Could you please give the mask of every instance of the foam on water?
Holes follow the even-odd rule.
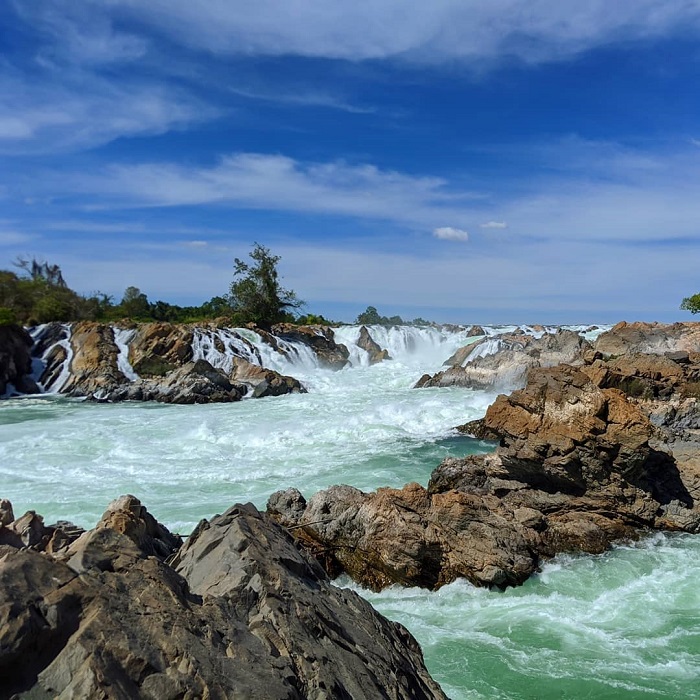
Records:
[[[477,589],[464,582],[453,583],[434,593],[416,589],[390,589],[379,594],[361,591],[382,613],[406,625],[421,641],[428,665],[452,699],[475,698],[619,698],[627,700],[647,698],[700,698],[700,589],[698,585],[700,538],[689,536],[656,535],[635,546],[621,546],[601,556],[560,557],[520,588],[499,592]]]

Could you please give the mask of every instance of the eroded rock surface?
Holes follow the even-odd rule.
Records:
[[[391,358],[387,350],[382,348],[371,336],[368,329],[363,325],[360,329],[359,337],[357,343],[358,347],[364,349],[368,354],[370,366],[372,365]]]
[[[298,326],[283,322],[272,327],[273,333],[281,339],[305,344],[312,349],[318,358],[320,365],[332,369],[341,369],[346,366],[349,360],[349,351],[345,345],[336,343],[332,329],[326,326]]]
[[[654,529],[700,532],[700,408],[695,397],[687,396],[700,368],[684,358],[642,357],[634,361],[626,358],[607,363],[595,358],[591,365],[531,369],[526,388],[498,397],[484,418],[462,427],[474,436],[500,442],[493,454],[446,460],[433,473],[427,489],[417,484],[367,494],[347,486],[336,486],[317,493],[307,503],[293,490],[273,494],[267,507],[271,515],[287,526],[333,575],[345,571],[362,584],[378,590],[393,583],[436,588],[462,576],[478,585],[503,586],[519,584],[536,571],[542,558],[562,552],[602,552],[615,541]]]
[[[97,528],[86,533],[58,555],[5,544],[0,546],[0,673],[3,696],[21,698],[192,698],[199,697],[262,700],[322,698],[414,700],[446,698],[424,667],[420,648],[405,628],[384,618],[355,593],[332,586],[318,564],[297,548],[291,536],[251,506],[235,506],[209,522],[203,520],[173,561],[177,571],[160,556],[174,547],[173,536],[157,524],[134,497],[124,497],[113,502]]]
[[[560,330],[555,333],[545,333],[539,338],[522,333],[483,339],[460,350],[445,362],[451,367],[432,376],[426,374],[416,383],[416,388],[457,386],[485,390],[510,390],[524,386],[529,372],[534,368],[555,366],[562,363],[583,364],[585,353],[590,350],[590,344],[577,333],[567,330]]]

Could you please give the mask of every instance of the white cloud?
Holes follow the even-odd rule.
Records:
[[[193,3],[189,0],[113,0],[109,7],[115,12],[148,23],[184,44],[218,53],[233,54],[301,55],[356,60],[398,57],[429,61],[457,58],[475,61],[503,56],[518,57],[529,62],[557,60],[598,46],[665,35],[675,30],[697,30],[700,23],[700,7],[697,2],[685,0],[589,0],[558,0],[555,4],[549,0],[442,0],[413,4],[409,13],[403,0],[327,0],[321,3],[310,0],[263,0],[246,6],[245,11],[236,3],[208,0]]]
[[[440,227],[433,230],[433,236],[439,239],[444,240],[465,242],[469,240],[469,235],[467,231],[451,227]]]
[[[506,229],[508,226],[506,222],[498,221],[490,221],[480,224],[480,228],[485,229]]]

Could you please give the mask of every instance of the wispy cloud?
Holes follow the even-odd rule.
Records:
[[[302,107],[319,107],[333,109],[355,114],[371,114],[375,112],[374,108],[355,105],[350,103],[347,99],[331,94],[315,91],[303,90],[296,93],[287,93],[279,90],[267,92],[263,91],[236,87],[230,87],[229,91],[234,94],[248,99]]]
[[[664,35],[680,28],[685,32],[697,30],[700,23],[700,8],[697,3],[684,0],[618,0],[613,4],[599,0],[560,0],[555,3],[545,0],[438,0],[413,6],[408,13],[403,0],[378,0],[349,3],[338,0],[328,0],[324,3],[302,0],[291,4],[282,0],[263,0],[247,6],[245,12],[236,4],[208,0],[192,3],[188,0],[155,0],[145,3],[134,0],[114,0],[109,7],[113,11],[148,23],[186,45],[226,54],[298,55],[356,60],[401,57],[425,61],[460,58],[469,61],[492,59],[500,56],[517,57],[529,62],[557,60],[598,46]]]
[[[469,240],[469,235],[467,231],[451,227],[441,227],[434,229],[433,236],[442,240],[465,242]]]
[[[489,221],[478,225],[483,229],[506,229],[508,226],[506,222],[500,221]]]

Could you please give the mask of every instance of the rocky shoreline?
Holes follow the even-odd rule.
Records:
[[[493,454],[446,460],[434,471],[427,488],[417,484],[365,493],[349,486],[332,486],[307,500],[294,488],[274,493],[268,503],[268,513],[292,532],[333,576],[344,572],[363,585],[376,590],[395,584],[435,589],[460,577],[477,585],[502,587],[520,584],[539,569],[541,561],[564,552],[600,553],[617,541],[634,539],[652,530],[700,532],[700,351],[698,324],[619,324],[592,345],[584,342],[575,364],[528,367],[524,388],[498,397],[483,419],[459,427],[462,432],[498,444]],[[502,355],[506,373],[512,365],[511,348]],[[489,357],[489,364],[497,364],[498,354]],[[571,346],[568,336],[556,334]]]
[[[96,527],[86,533],[62,523],[46,528],[40,516],[30,512],[15,520],[9,501],[0,503],[0,696],[10,698],[102,697],[117,698],[246,698],[252,700],[290,700],[311,698],[425,700],[446,698],[425,668],[419,645],[405,628],[384,618],[356,593],[333,586],[319,564],[296,546],[288,532],[249,504],[235,506],[208,521],[201,521],[184,545],[153,518],[133,495],[114,500]]]

